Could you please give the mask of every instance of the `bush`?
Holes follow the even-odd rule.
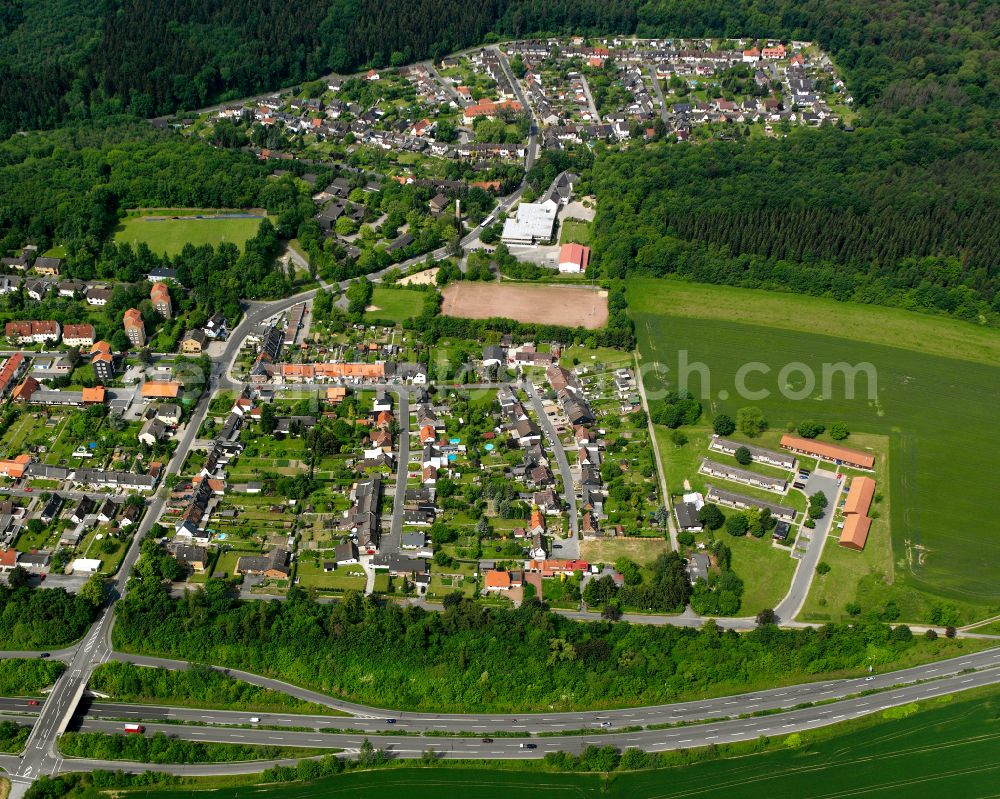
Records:
[[[677,539],[680,544],[684,546],[689,546],[693,545],[695,538],[694,534],[689,531],[683,531],[677,534]]]
[[[831,571],[831,566],[824,561],[820,561],[816,567],[816,573],[821,575],[825,575]]]
[[[924,634],[924,638],[929,641],[934,641],[938,639],[938,633],[932,629],[927,629]]]

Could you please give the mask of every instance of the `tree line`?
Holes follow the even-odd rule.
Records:
[[[288,756],[289,750],[279,746],[237,744],[181,740],[158,731],[151,735],[66,732],[59,739],[59,750],[67,756],[103,760],[123,760],[145,763],[172,764],[213,763],[275,759]]]
[[[259,687],[227,676],[207,665],[191,664],[189,668],[179,671],[160,668],[145,668],[122,662],[108,662],[95,669],[90,680],[90,688],[119,701],[138,703],[175,701],[187,706],[191,706],[269,711],[323,713],[324,709],[286,694]]]
[[[826,672],[891,664],[908,649],[933,643],[895,638],[887,625],[866,618],[851,624],[789,630],[766,626],[745,634],[721,631],[713,623],[699,630],[673,627],[602,622],[580,623],[549,612],[538,600],[528,600],[518,609],[495,609],[451,594],[440,612],[400,606],[350,592],[341,603],[319,604],[295,587],[283,603],[240,601],[227,583],[209,579],[204,589],[174,600],[156,573],[134,578],[128,593],[116,606],[115,647],[124,650],[211,662],[274,676],[338,696],[382,707],[448,711],[474,707],[491,711],[526,710],[550,705],[561,708],[663,703],[707,691],[746,690],[747,685],[794,679],[806,680]]]

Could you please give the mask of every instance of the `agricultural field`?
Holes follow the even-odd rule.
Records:
[[[525,763],[519,768],[482,764],[477,768],[439,763],[432,768],[406,766],[334,776],[310,782],[265,786],[233,786],[198,792],[205,799],[233,799],[251,792],[262,799],[305,799],[343,795],[365,799],[389,799],[403,792],[414,799],[452,794],[502,799],[543,795],[557,799],[611,797],[685,797],[767,799],[778,796],[815,796],[820,785],[824,796],[898,795],[902,792],[911,799],[937,799],[941,796],[989,796],[1000,775],[1000,765],[995,757],[996,739],[995,719],[1000,709],[1000,693],[994,688],[971,695],[959,694],[810,732],[773,739],[765,752],[752,752],[752,747],[720,747],[711,756],[701,752],[667,755],[677,766],[633,772],[593,773],[558,773]],[[173,799],[199,785],[131,790],[127,796]]]
[[[390,320],[398,324],[421,313],[426,295],[424,292],[410,289],[376,286],[373,292],[371,303],[366,312],[366,316],[371,319]]]
[[[130,215],[116,228],[114,236],[116,243],[130,243],[134,248],[140,242],[145,242],[152,252],[172,256],[179,254],[187,242],[196,246],[208,244],[214,246],[227,241],[242,247],[248,239],[255,235],[265,214],[258,211],[223,211],[183,209],[154,209],[152,213]]]
[[[1000,557],[1000,496],[983,476],[991,472],[999,434],[993,421],[1000,397],[1000,334],[945,320],[897,311],[740,289],[689,285],[667,280],[636,280],[629,285],[629,301],[636,324],[643,363],[660,362],[677,375],[682,351],[690,363],[705,363],[709,373],[709,386],[695,372],[689,388],[704,401],[709,418],[723,412],[734,416],[741,406],[758,405],[769,421],[773,435],[808,418],[825,423],[845,422],[854,434],[844,444],[864,445],[866,433],[889,438],[888,492],[891,496],[892,570],[870,591],[863,584],[871,575],[855,577],[857,599],[872,609],[891,600],[913,609],[906,621],[928,621],[935,604],[952,604],[963,622],[984,616],[1000,605],[1000,589],[990,566]],[[843,373],[832,375],[828,392],[821,391],[823,364],[871,364],[877,373],[877,390],[870,399],[865,374],[858,378],[855,398],[848,398]],[[750,362],[759,362],[771,371],[756,371],[747,381],[748,388],[770,392],[763,399],[738,399],[735,387],[736,370]],[[782,366],[804,362],[816,375],[816,386],[810,389],[800,372],[778,378]],[[680,489],[670,467],[666,466],[672,492]],[[658,388],[655,376],[646,376],[647,391]]]
[[[580,287],[532,284],[484,283],[460,281],[449,285],[443,290],[444,300],[441,311],[442,315],[479,319],[503,317],[526,323],[550,324],[595,329],[602,327],[608,320],[607,291],[595,291]]]

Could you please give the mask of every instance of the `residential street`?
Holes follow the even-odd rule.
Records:
[[[576,491],[566,454],[553,425],[544,410],[540,397],[531,381],[525,379],[523,386],[531,401],[534,412],[555,456],[564,487],[564,497],[569,507],[568,516],[571,535],[570,539],[561,542],[564,548],[562,558],[578,558],[579,546],[577,535],[579,529],[577,513]],[[577,555],[569,554],[575,548]]]

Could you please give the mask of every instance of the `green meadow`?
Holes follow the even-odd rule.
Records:
[[[951,604],[966,622],[1000,606],[1000,583],[996,579],[996,565],[1000,560],[1000,497],[993,476],[1000,433],[995,422],[1000,402],[1000,333],[946,320],[894,310],[750,290],[690,284],[667,280],[630,281],[628,295],[643,363],[658,362],[668,367],[667,384],[676,388],[683,351],[689,364],[701,362],[710,372],[706,386],[695,371],[688,388],[703,400],[709,416],[724,412],[734,416],[741,406],[759,405],[775,432],[809,418],[828,424],[844,420],[854,433],[889,436],[890,523],[893,557],[890,574],[871,574],[860,555],[852,573],[842,575],[873,611],[873,603],[892,600],[917,616],[903,616],[906,621],[926,621],[934,603]],[[870,362],[877,376],[871,398],[864,374],[855,381],[855,397],[847,398],[845,374],[831,371],[829,397],[822,390],[823,364]],[[770,393],[763,399],[740,399],[735,387],[737,370],[750,361],[763,365],[745,379],[747,388]],[[781,368],[796,361],[812,370],[817,382],[812,390],[799,370],[780,376]],[[647,375],[647,391],[661,382]],[[859,446],[857,435],[843,443]],[[795,392],[802,398],[790,398],[782,393]]]
[[[424,768],[409,766],[343,774],[310,782],[275,785],[247,785],[197,792],[206,799],[233,799],[250,796],[266,799],[305,799],[343,795],[363,799],[391,799],[404,793],[412,799],[430,799],[446,795],[492,799],[618,797],[632,799],[686,797],[760,799],[779,797],[905,796],[909,799],[938,799],[943,796],[994,796],[1000,777],[1000,762],[995,755],[1000,744],[1000,702],[996,688],[887,711],[881,715],[768,742],[768,752],[733,756],[726,746],[719,749],[719,757],[687,765],[636,772],[601,774],[554,773],[523,763],[519,767],[441,765]],[[159,799],[174,799],[196,786],[143,790],[124,794]]]
[[[410,289],[380,286],[374,286],[370,309],[366,315],[371,319],[390,320],[399,323],[417,315],[421,312],[426,295],[423,291]]]
[[[180,209],[158,209],[147,215],[130,215],[116,228],[114,236],[116,243],[130,243],[134,248],[139,242],[145,242],[152,252],[172,256],[179,254],[186,243],[198,246],[207,244],[215,246],[224,242],[232,243],[241,249],[247,240],[256,234],[263,216],[261,212],[253,212],[254,216],[240,216],[232,218],[198,218],[199,213],[206,216],[217,214],[243,214],[252,212]]]

